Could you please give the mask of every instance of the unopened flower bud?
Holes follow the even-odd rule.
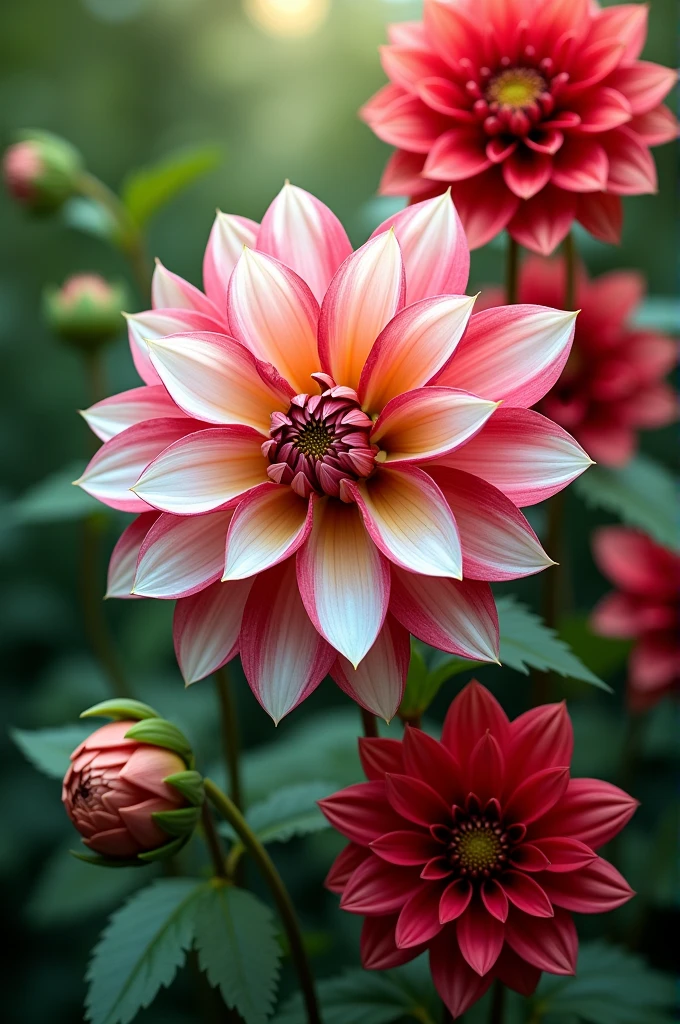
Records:
[[[203,797],[202,778],[192,767],[193,759],[186,739],[176,727],[156,716],[152,709],[136,701],[108,701],[85,713],[123,718],[99,728],[79,745],[71,756],[71,763],[63,782],[62,799],[70,819],[81,835],[83,842],[96,856],[76,855],[99,864],[143,863],[171,856],[188,840],[199,818]]]
[[[97,274],[84,273],[71,276],[61,287],[49,286],[44,293],[44,311],[50,328],[62,339],[81,348],[95,348],[112,339],[121,332],[123,326],[122,311],[127,304],[127,292],[124,285],[118,282],[110,283]]]
[[[15,200],[33,212],[39,214],[49,214],[59,209],[65,201],[76,193],[79,177],[83,168],[82,158],[76,149],[66,141],[51,133],[34,131],[26,134],[22,139],[7,149],[3,162],[4,179],[8,191]]]

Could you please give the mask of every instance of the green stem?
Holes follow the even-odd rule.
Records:
[[[255,862],[269,888],[278,910],[288,941],[292,958],[298,977],[306,1008],[308,1024],[322,1024],[316,996],[314,980],[307,957],[300,927],[293,904],[282,880],[275,866],[264,847],[249,826],[234,802],[209,779],[205,779],[204,783],[206,795],[235,831],[246,849]]]
[[[150,290],[151,278],[151,270],[142,233],[118,195],[98,178],[88,172],[82,172],[78,182],[78,191],[82,196],[93,200],[103,207],[114,221],[117,231],[116,242],[127,259],[141,295],[146,300]]]
[[[201,813],[203,831],[207,846],[211,856],[216,876],[226,880],[228,875],[225,865],[225,858],[220,839],[216,829],[208,803],[204,801]]]
[[[226,666],[216,671],[214,675],[220,710],[220,720],[224,755],[228,770],[231,798],[240,811],[243,807],[243,802],[239,760],[240,748],[237,713],[228,670]]]
[[[506,267],[506,300],[507,304],[516,304],[518,301],[519,277],[520,261],[519,257],[520,251],[520,247],[515,239],[508,235],[508,245]]]
[[[503,1024],[505,1004],[505,987],[500,981],[496,980],[493,985],[491,1006],[489,1017],[489,1024]]]
[[[379,735],[378,730],[377,719],[375,715],[363,708],[360,708],[363,727],[364,736],[370,738],[377,738]]]

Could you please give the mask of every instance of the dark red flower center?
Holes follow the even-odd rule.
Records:
[[[520,824],[505,824],[502,819],[501,807],[496,799],[490,799],[483,808],[477,797],[470,793],[463,808],[454,804],[452,825],[437,824],[431,827],[431,835],[445,846],[444,856],[452,875],[471,880],[483,880],[500,874],[508,868],[515,847],[522,842],[526,834],[526,827]]]
[[[367,477],[373,472],[377,448],[371,445],[369,437],[373,422],[361,409],[356,392],[348,387],[337,386],[326,374],[316,374],[314,378],[326,388],[321,395],[302,394],[294,396],[287,413],[275,412],[271,418],[270,440],[263,444],[262,449],[270,464],[267,471],[270,479],[277,483],[290,485],[303,498],[313,493],[342,497],[341,485],[344,480],[354,481]]]

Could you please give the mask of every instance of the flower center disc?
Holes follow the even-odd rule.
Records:
[[[546,82],[540,74],[531,68],[511,68],[498,73],[490,82],[486,92],[486,97],[489,103],[494,103],[517,110],[524,108],[536,100],[546,88]]]
[[[500,826],[478,818],[464,823],[453,831],[449,849],[449,855],[452,862],[458,869],[461,875],[475,877],[482,875],[486,877],[502,867],[507,858],[506,850],[507,844],[503,842],[503,834]]]

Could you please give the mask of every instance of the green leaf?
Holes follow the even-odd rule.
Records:
[[[8,511],[14,522],[20,524],[47,523],[81,519],[93,513],[107,514],[106,507],[73,483],[83,472],[82,462],[74,462],[48,476],[43,480],[30,487],[21,497],[9,505]]]
[[[677,516],[678,500],[678,486],[671,473],[663,466],[644,455],[638,455],[625,466],[619,469],[609,469],[602,466],[593,466],[575,482],[574,488],[588,505],[607,510],[620,518],[623,522],[646,532],[661,544],[680,551],[680,529]]]
[[[75,196],[68,200],[61,209],[61,217],[67,227],[88,235],[107,241],[115,239],[118,231],[118,227],[110,212],[100,204],[91,199],[80,196]]]
[[[671,1024],[675,993],[673,979],[649,968],[641,958],[623,949],[598,941],[582,944],[579,955],[577,972],[574,977],[560,978],[544,974],[533,1000],[535,1011],[532,1020],[560,1021],[573,1018],[591,1024]]]
[[[421,958],[406,967],[384,972],[347,971],[340,976],[322,981],[317,986],[324,1024],[385,1024],[406,1018],[418,1020],[423,1024],[431,1024],[440,1019],[441,1011],[428,974],[426,958]],[[305,1024],[306,1018],[301,997],[297,994],[285,1003],[276,1020],[277,1024]]]
[[[285,842],[296,836],[301,836],[329,828],[329,824],[316,805],[316,801],[325,797],[336,790],[337,786],[332,782],[314,781],[286,786],[272,793],[264,800],[251,806],[246,813],[247,822],[263,843],[278,842]],[[221,826],[222,833],[236,840],[235,832],[228,826]]]
[[[531,667],[543,671],[554,671],[563,676],[584,681],[610,692],[610,688],[581,662],[562,639],[538,617],[510,596],[496,600],[499,616],[501,637],[500,658],[502,664],[526,675]]]
[[[129,1024],[140,1010],[150,1004],[161,987],[166,987],[171,983],[193,941],[195,912],[198,902],[205,892],[205,884],[189,878],[168,878],[157,881],[131,898],[126,905],[111,917],[95,949],[87,971],[88,989],[86,1001],[87,1019],[93,1024]]]
[[[195,941],[200,968],[206,972],[210,984],[218,988],[227,1006],[236,1009],[247,1024],[265,1024],[273,1008],[277,986],[281,953],[271,912],[263,903],[249,892],[214,880],[204,891],[197,909],[195,921]]]
[[[142,719],[126,731],[125,737],[136,741],[162,747],[176,753],[184,760],[188,767],[192,767],[193,754],[189,742],[182,732],[172,723],[162,718],[155,717]]]
[[[128,719],[141,721],[146,719],[159,717],[158,713],[150,706],[134,699],[115,698],[100,702],[90,707],[80,714],[80,718],[103,717],[109,717],[115,720],[122,721]]]
[[[192,183],[218,165],[222,157],[219,147],[203,145],[182,150],[169,155],[153,165],[135,171],[127,177],[122,189],[122,199],[129,213],[138,225],[142,225],[161,208]]]
[[[93,731],[89,725],[68,725],[61,727],[32,731],[14,728],[9,730],[10,737],[29,761],[40,771],[53,778],[63,778],[69,766],[71,752]]]

